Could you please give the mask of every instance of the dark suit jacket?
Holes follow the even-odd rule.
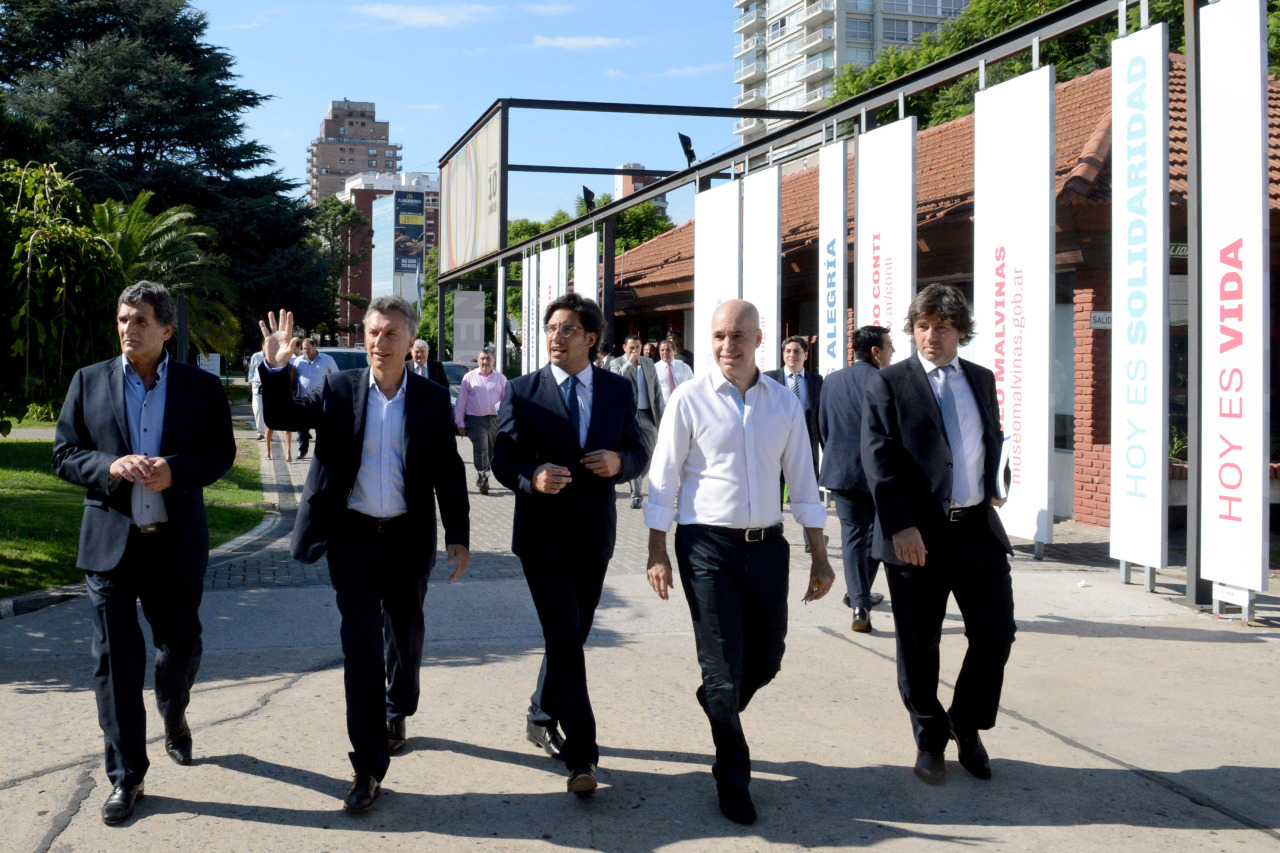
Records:
[[[650,409],[655,423],[660,423],[665,407],[665,403],[658,380],[653,361],[646,356],[639,356],[637,366],[633,367],[625,354],[610,362],[609,369],[614,373],[625,378],[629,385],[632,381],[630,374],[638,370],[644,383],[649,397]]]
[[[428,359],[426,363],[426,378],[448,389],[450,383],[449,382],[442,363],[436,360]],[[411,373],[416,373],[417,367],[416,363],[410,360],[407,365]]]
[[[804,411],[805,421],[810,441],[815,470],[817,472],[821,439],[818,427],[818,411],[823,385],[823,377],[816,372],[805,367],[805,374],[807,393],[807,406]],[[785,375],[785,367],[774,370],[766,371],[764,375],[791,391]]]
[[[270,372],[265,367],[260,371],[265,421],[270,428],[287,430],[316,429],[316,446],[295,523],[291,545],[293,558],[312,564],[324,554],[334,531],[343,524],[342,516],[352,492],[361,461],[371,369],[348,370],[328,375],[305,396],[291,398],[287,372]],[[469,545],[469,506],[464,465],[456,449],[456,430],[448,391],[435,383],[409,372],[407,377],[404,438],[405,496],[414,527],[422,533],[427,570],[434,565],[436,548],[436,504],[438,500],[447,544]]]
[[[52,463],[59,477],[86,488],[77,561],[78,568],[101,573],[116,568],[123,556],[130,531],[132,488],[146,488],[121,479],[111,488],[109,469],[116,458],[131,454],[126,417],[124,371],[120,356],[79,370],[72,379],[57,425]],[[208,562],[208,536],[202,488],[220,479],[233,464],[236,451],[227,399],[216,377],[191,365],[180,364],[170,359],[167,371],[166,399],[160,453],[169,463],[174,484],[162,494],[176,549],[176,569],[185,573],[203,574]]]
[[[861,446],[865,474],[876,505],[877,519],[872,555],[894,565],[903,565],[894,552],[891,535],[913,526],[918,527],[927,548],[933,552],[948,521],[943,506],[949,504],[952,484],[952,454],[946,438],[941,411],[917,356],[913,356],[871,375],[866,387]],[[984,486],[988,499],[996,494],[997,471],[1003,438],[999,420],[994,377],[991,371],[961,358],[961,364],[977,402],[983,422],[985,459]],[[996,510],[987,504],[990,529],[1006,552],[1013,553]]]
[[[861,441],[865,387],[870,377],[880,371],[872,362],[859,361],[852,365],[829,374],[823,383],[817,418],[819,436],[823,446],[823,451],[819,486],[833,490],[865,492],[869,491],[861,457]]]
[[[510,381],[500,410],[491,471],[499,481],[516,493],[512,551],[519,556],[556,560],[597,559],[606,562],[613,556],[616,528],[615,484],[635,478],[645,467],[653,450],[637,424],[634,394],[630,381],[593,365],[592,370],[592,410],[585,447],[580,447],[550,365]],[[532,486],[534,471],[546,462],[570,469],[572,482],[556,496],[535,492]],[[587,471],[579,461],[585,453],[600,449],[616,451],[623,464],[618,474],[609,480]]]

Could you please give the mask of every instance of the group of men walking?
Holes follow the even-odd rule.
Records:
[[[997,467],[1001,436],[991,372],[955,356],[974,331],[967,304],[955,289],[935,284],[917,295],[907,319],[918,353],[894,365],[888,330],[859,330],[857,364],[822,380],[802,372],[807,342],[788,339],[783,353],[789,371],[776,383],[756,368],[762,334],[755,306],[736,299],[716,308],[709,337],[712,366],[696,375],[676,367],[680,341],[663,342],[660,368],[629,337],[625,356],[603,368],[591,359],[607,326],[598,304],[571,291],[546,307],[542,320],[548,364],[508,383],[482,359],[452,405],[448,391],[405,362],[414,346],[417,312],[398,296],[372,300],[364,322],[369,368],[327,374],[301,394],[290,385],[294,317],[284,310],[262,322],[261,395],[265,422],[275,430],[316,430],[315,449],[290,544],[293,557],[309,564],[326,555],[341,617],[347,723],[354,777],[343,806],[352,813],[371,809],[419,701],[425,597],[435,556],[438,507],[452,583],[470,562],[468,489],[455,435],[476,436],[477,489],[488,492],[488,472],[516,495],[511,549],[520,558],[546,645],[527,713],[526,737],[567,767],[566,790],[583,797],[596,791],[599,750],[584,653],[616,538],[615,488],[626,481],[649,529],[648,581],[664,601],[675,583],[667,536],[674,526],[675,565],[691,616],[703,680],[693,693],[710,724],[719,807],[732,821],[753,822],[750,756],[739,715],[779,671],[785,646],[790,549],[782,533],[783,487],[812,557],[803,601],[821,599],[835,581],[823,535],[826,517],[816,475],[834,492],[841,518],[862,531],[845,531],[843,551],[855,621],[871,607],[868,554],[886,565],[897,633],[899,684],[919,748],[914,772],[928,783],[945,780],[945,742],[956,739],[964,767],[986,779],[991,768],[977,731],[993,726],[1014,626],[1006,539],[994,509],[1004,492]],[[87,487],[79,564],[86,572],[94,617],[95,686],[113,790],[102,810],[106,824],[123,822],[141,797],[147,766],[142,688],[145,654],[134,608],[140,599],[157,645],[156,688],[169,756],[189,764],[193,740],[184,715],[200,659],[199,603],[208,553],[201,489],[224,474],[235,455],[226,400],[213,377],[168,359],[163,344],[172,333],[173,303],[162,287],[144,281],[121,294],[117,316],[123,355],[76,373],[59,421],[53,462],[61,477]],[[949,710],[937,702],[938,646],[948,595],[954,593],[965,619],[969,646]],[[853,478],[816,466],[820,441],[830,463],[862,466]],[[642,502],[638,481],[648,470],[651,494]]]

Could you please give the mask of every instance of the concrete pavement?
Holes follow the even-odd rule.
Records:
[[[0,749],[0,851],[461,849],[742,850],[864,847],[911,850],[952,844],[1036,850],[1280,849],[1280,737],[1271,721],[1280,700],[1280,602],[1261,598],[1259,626],[1218,619],[1180,607],[1178,574],[1162,574],[1156,595],[1120,583],[1091,530],[1064,525],[1043,563],[1022,554],[1013,562],[1019,633],[1009,666],[999,725],[984,738],[993,757],[994,780],[977,782],[948,753],[949,784],[934,790],[913,779],[910,726],[897,694],[889,605],[874,610],[875,634],[850,634],[841,581],[826,600],[799,605],[808,567],[794,526],[791,624],[783,670],[743,715],[756,771],[753,792],[761,818],[752,828],[730,824],[716,809],[709,730],[691,694],[699,680],[688,613],[678,589],[670,602],[658,601],[642,575],[645,539],[640,513],[619,502],[620,542],[587,653],[602,748],[600,792],[585,802],[565,793],[563,769],[524,742],[523,715],[540,657],[540,630],[509,542],[512,496],[503,490],[472,496],[475,567],[452,586],[438,568],[427,599],[428,633],[421,708],[409,722],[409,749],[393,760],[383,797],[371,815],[354,819],[339,808],[349,782],[337,614],[323,567],[295,570],[283,548],[307,462],[264,466],[266,493],[280,501],[280,526],[214,558],[204,602],[205,658],[188,716],[195,735],[195,763],[177,768],[154,743],[146,796],[125,826],[105,828],[98,815],[107,787],[90,679],[88,611],[82,598],[0,621],[0,710],[6,735]],[[942,637],[944,697],[965,650],[961,621],[953,609]]]

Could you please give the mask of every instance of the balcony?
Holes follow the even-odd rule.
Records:
[[[734,108],[740,109],[753,108],[764,105],[766,98],[765,87],[757,87],[746,91],[734,99]]]
[[[749,133],[760,127],[765,123],[761,119],[755,118],[746,118],[735,123],[734,128],[734,133],[739,135]]]
[[[799,15],[796,24],[812,25],[834,17],[835,0],[820,0],[807,5]]]
[[[835,86],[831,83],[827,83],[819,88],[807,93],[799,105],[799,108],[810,111],[820,109],[825,106],[828,99],[832,96]]]
[[[834,75],[834,54],[827,53],[801,65],[797,75],[797,81],[808,81]]]
[[[802,40],[799,45],[801,51],[806,54],[812,54],[828,48],[832,46],[834,42],[834,28],[829,27],[811,33]]]
[[[765,39],[763,35],[758,34],[742,40],[739,44],[735,45],[734,58],[737,59],[752,50],[763,48],[765,44]]]
[[[766,61],[760,60],[744,66],[734,73],[734,84],[744,84],[756,82],[764,77],[766,72]]]
[[[734,0],[734,8],[742,8],[750,5],[754,0]]]
[[[797,34],[800,30],[796,27],[781,26],[776,29],[770,31],[767,36],[767,44],[772,45],[777,43]]]
[[[745,33],[754,32],[762,28],[766,21],[766,16],[757,9],[748,12],[739,17],[734,26],[735,33]]]

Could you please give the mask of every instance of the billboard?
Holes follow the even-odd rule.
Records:
[[[756,363],[761,372],[781,368],[780,338],[781,284],[781,166],[773,166],[754,171],[742,180],[742,298],[754,304],[759,311],[762,340],[756,355]]]
[[[820,336],[817,369],[825,376],[847,365],[847,240],[848,236],[847,201],[847,164],[848,148],[846,140],[838,140],[820,150],[819,157],[819,291],[821,295],[819,311]]]
[[[411,191],[396,191],[394,204],[395,208],[394,241],[394,272],[417,276],[422,269],[425,244],[425,200],[424,193]]]
[[[504,156],[502,145],[504,116],[499,111],[442,165],[440,177],[441,205],[440,224],[440,273],[444,274],[500,249],[503,210],[501,168]]]

